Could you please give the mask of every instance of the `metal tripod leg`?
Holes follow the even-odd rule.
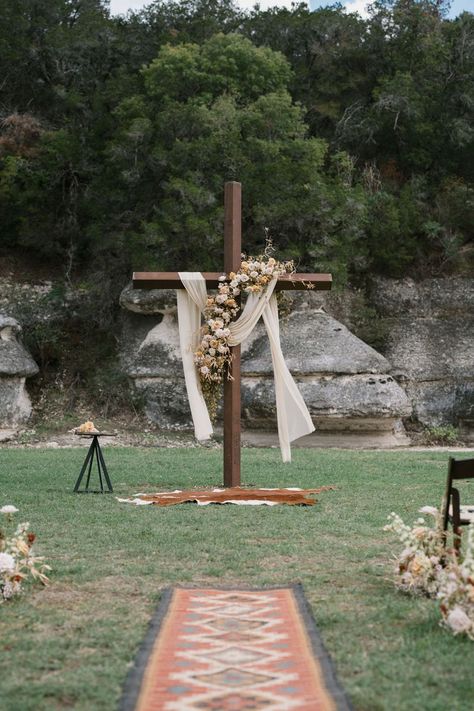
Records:
[[[90,473],[94,451],[94,438],[90,446],[79,476],[76,483],[73,492],[77,492],[78,490],[87,467],[90,463],[89,471],[86,488],[88,487],[89,477],[90,479]]]
[[[97,454],[98,452],[98,457],[100,457],[102,468],[107,485],[110,492],[113,492],[113,488],[111,482],[103,456],[102,451],[98,442]],[[101,481],[101,488],[102,486],[102,479]]]

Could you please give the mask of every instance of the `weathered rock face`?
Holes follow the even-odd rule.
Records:
[[[0,426],[6,426],[13,425],[27,420],[31,413],[31,404],[25,388],[25,378],[38,373],[38,367],[31,357],[17,339],[21,331],[19,323],[13,318],[0,314]]]
[[[416,283],[411,280],[380,280],[375,283],[371,299],[388,326],[388,341],[384,353],[392,364],[392,374],[404,387],[410,400],[413,404],[414,415],[425,425],[455,425],[466,431],[474,427],[474,279],[454,278],[430,279]]]
[[[411,413],[411,407],[404,392],[388,373],[391,367],[386,359],[355,336],[342,324],[311,303],[312,294],[294,301],[295,311],[280,323],[282,348],[288,366],[295,378],[318,428],[328,430],[392,432],[400,418]],[[125,310],[122,364],[144,398],[146,413],[151,420],[164,427],[191,427],[191,421],[184,385],[173,291],[142,291],[127,289],[122,294],[121,303]],[[263,325],[259,324],[242,348],[242,412],[244,424],[252,428],[276,428],[276,418],[272,365],[268,341]]]

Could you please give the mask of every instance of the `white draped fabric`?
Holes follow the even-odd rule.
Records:
[[[229,345],[236,346],[248,337],[262,315],[269,339],[275,380],[278,432],[283,462],[291,461],[290,442],[315,430],[310,415],[302,397],[286,365],[280,344],[278,310],[276,298],[274,291],[277,281],[274,277],[263,294],[249,294],[240,318],[228,325],[230,330]],[[179,276],[186,290],[177,290],[180,342],[186,386],[197,440],[208,439],[212,433],[212,427],[200,385],[199,378],[192,355],[201,341],[200,325],[207,298],[205,278],[199,272],[180,272]]]
[[[204,310],[207,298],[206,285],[205,280],[199,272],[179,273],[186,290],[177,290],[177,298],[180,346],[188,398],[195,430],[195,435],[198,440],[205,440],[211,438],[213,431],[212,425],[201,388],[199,375],[194,363],[194,353],[197,349],[201,341],[201,314]]]

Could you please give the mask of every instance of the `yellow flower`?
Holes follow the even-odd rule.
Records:
[[[414,561],[413,559],[411,566],[410,565],[411,571],[414,575],[415,575],[419,574],[422,569],[422,567],[420,563],[415,559]]]
[[[28,556],[29,552],[29,549],[26,543],[20,539],[18,539],[17,542],[17,547],[18,549],[23,555]]]
[[[422,527],[418,527],[413,529],[413,533],[417,539],[421,540],[422,539],[426,536],[426,528]]]

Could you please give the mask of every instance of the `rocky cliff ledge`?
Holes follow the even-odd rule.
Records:
[[[308,293],[304,299],[295,300],[295,310],[281,322],[281,344],[287,363],[296,380],[308,406],[318,430],[390,434],[400,431],[400,419],[411,414],[411,407],[405,393],[390,374],[390,364],[386,359],[354,335],[342,324],[313,303],[313,293]],[[180,357],[174,293],[169,291],[137,291],[129,287],[122,292],[121,303],[125,310],[122,365],[144,398],[147,416],[162,427],[187,428],[191,426]],[[250,428],[275,429],[276,425],[273,379],[270,351],[263,326],[259,325],[242,348],[242,412],[244,424]]]
[[[465,437],[474,436],[474,279],[453,277],[440,279],[428,279],[417,283],[410,279],[400,280],[376,280],[372,289],[371,300],[385,323],[387,342],[383,352],[392,365],[392,374],[403,387],[413,406],[414,416],[425,425],[456,425]]]
[[[31,403],[25,388],[26,377],[36,374],[39,368],[18,340],[21,328],[16,320],[4,314],[0,314],[0,426],[11,426],[27,420],[31,413]]]

